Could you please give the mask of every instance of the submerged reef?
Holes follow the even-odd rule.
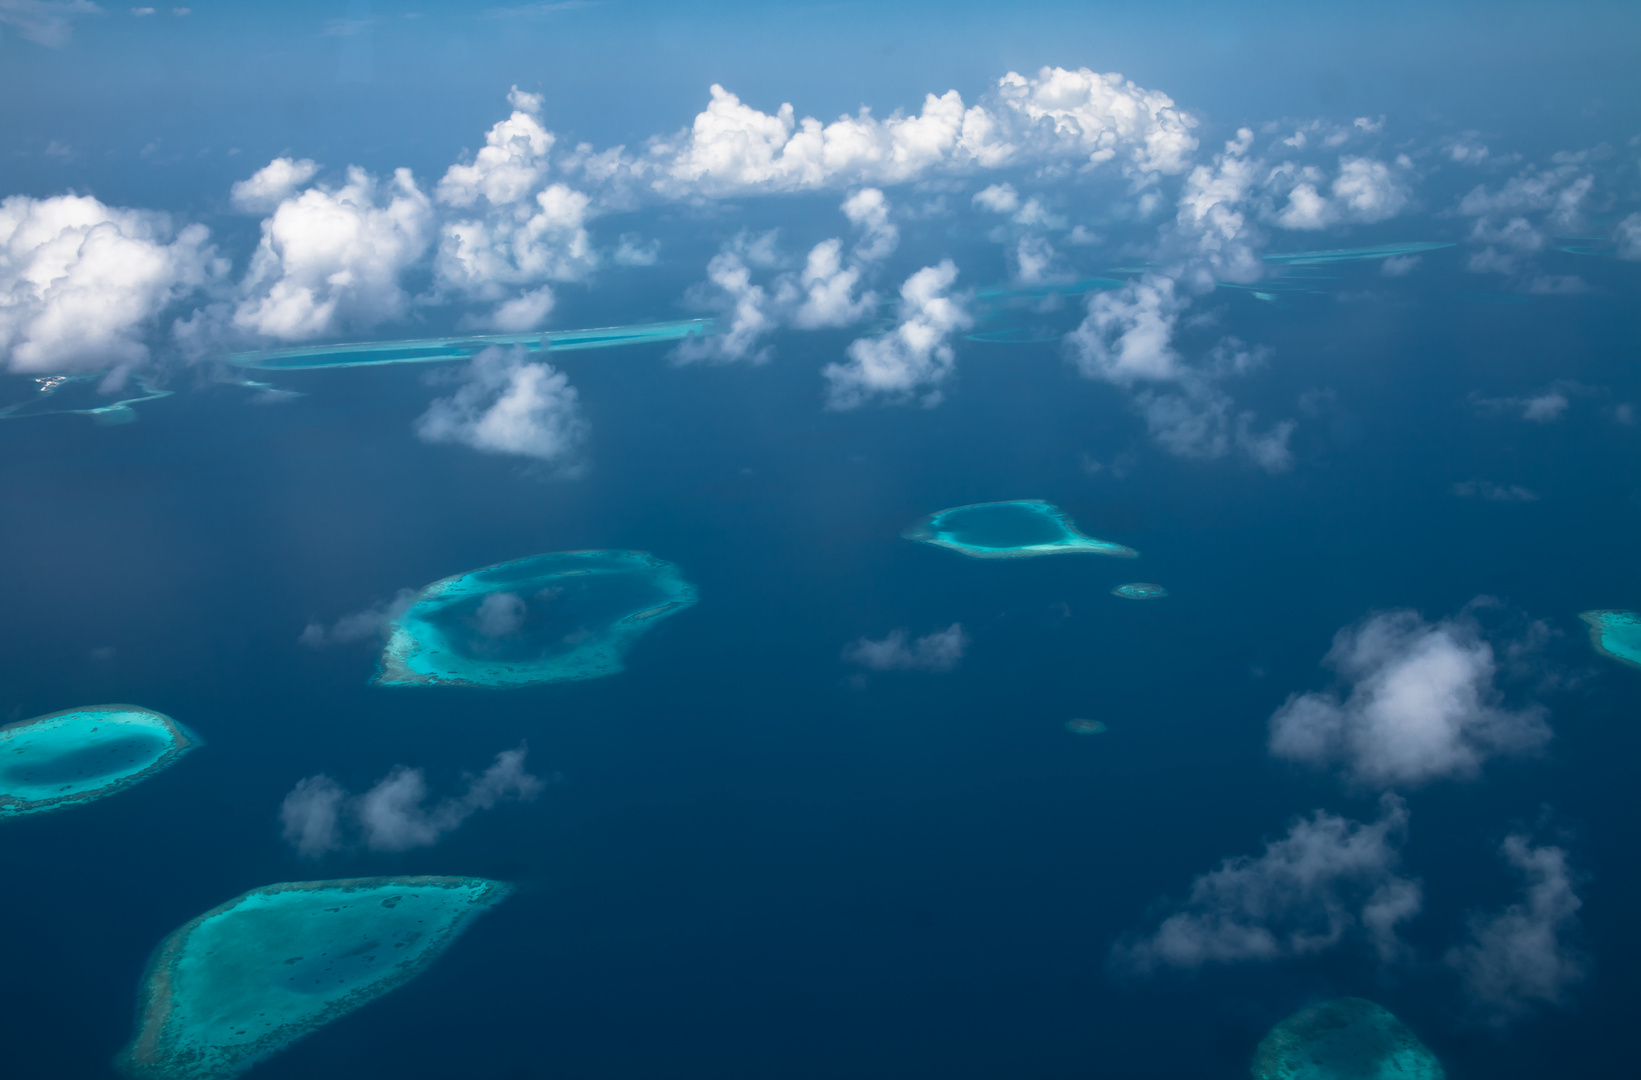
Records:
[[[1624,610],[1593,610],[1581,613],[1579,618],[1588,625],[1591,644],[1597,652],[1631,667],[1641,667],[1641,613]]]
[[[468,360],[486,347],[523,345],[532,353],[547,349],[559,352],[653,342],[672,341],[714,333],[715,324],[713,319],[693,319],[673,322],[575,330],[311,346],[241,353],[228,356],[228,363],[246,369],[283,371]]]
[[[600,677],[621,672],[626,651],[653,623],[697,602],[697,592],[674,565],[642,551],[596,550],[544,554],[494,565],[426,585],[393,624],[374,682],[383,686],[445,685],[507,687]]]
[[[1076,734],[1104,734],[1107,730],[1107,726],[1101,721],[1082,718],[1075,718],[1065,722],[1066,729]]]
[[[116,704],[80,707],[49,714],[0,727],[0,818],[50,811],[103,798],[136,783],[173,764],[184,753],[201,744],[199,738],[166,715],[137,706]]]
[[[1130,583],[1117,586],[1111,590],[1112,595],[1125,598],[1138,600],[1162,598],[1168,595],[1168,590],[1159,584],[1149,583]]]
[[[1259,1045],[1250,1069],[1253,1080],[1443,1080],[1445,1075],[1439,1061],[1398,1018],[1375,1003],[1359,998],[1340,998],[1302,1010],[1273,1027]]]
[[[132,405],[171,396],[172,391],[156,389],[140,378],[133,379],[137,393],[111,402],[98,390],[107,377],[107,373],[84,375],[55,375],[36,378],[37,390],[28,399],[0,409],[0,419],[16,419],[30,416],[69,414],[90,416],[96,423],[106,425],[129,423],[139,418]]]
[[[1138,553],[1125,546],[1096,539],[1083,534],[1061,509],[1043,500],[1017,500],[967,505],[940,511],[907,528],[902,535],[907,539],[944,547],[975,558],[1008,559],[1067,553],[1087,553],[1126,558],[1136,557]]]
[[[1262,257],[1263,261],[1276,265],[1293,266],[1324,265],[1345,262],[1379,260],[1454,247],[1453,242],[1403,242],[1368,247],[1267,254]]]
[[[235,1076],[307,1034],[405,983],[426,968],[479,914],[508,896],[512,886],[484,879],[453,877],[389,877],[277,884],[254,889],[191,920],[162,941],[151,958],[141,986],[136,1035],[114,1064],[128,1076],[142,1080],[211,1080]]]

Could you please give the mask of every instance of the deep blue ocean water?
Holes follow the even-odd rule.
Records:
[[[1276,417],[1314,390],[1288,476],[1159,455],[1114,390],[1078,379],[1054,344],[958,343],[959,375],[942,407],[823,412],[819,374],[851,334],[777,335],[775,361],[759,368],[677,367],[652,345],[563,356],[593,428],[587,476],[545,479],[505,459],[416,441],[410,425],[436,391],[416,366],[279,375],[304,398],[261,406],[239,387],[186,385],[121,427],[54,415],[0,424],[3,721],[109,700],[164,710],[207,741],[170,772],[97,804],[3,825],[1,1035],[7,1077],[102,1077],[129,1034],[137,981],[152,945],[187,919],[253,886],[305,878],[428,873],[504,877],[522,888],[419,978],[260,1067],[256,1077],[999,1076],[1239,1077],[1268,1026],[1307,1003],[1346,993],[1374,998],[1406,1021],[1460,1079],[1621,1074],[1641,945],[1633,919],[1641,676],[1591,654],[1577,612],[1641,604],[1635,554],[1641,495],[1635,428],[1596,419],[1599,401],[1543,428],[1479,415],[1468,396],[1520,395],[1565,378],[1637,400],[1634,267],[1582,259],[1592,294],[1498,305],[1470,295],[1437,253],[1432,274],[1395,282],[1346,266],[1335,294],[1282,307],[1222,289],[1216,330],[1272,347],[1271,370],[1239,391],[1239,404]],[[1424,961],[1391,977],[1351,948],[1309,961],[1133,979],[1106,970],[1111,944],[1230,853],[1253,853],[1315,806],[1367,821],[1375,799],[1269,758],[1265,722],[1289,694],[1330,685],[1319,663],[1337,629],[1388,607],[1448,616],[1481,594],[1501,599],[1495,622],[1549,621],[1553,742],[1542,757],[1489,762],[1484,783],[1442,782],[1412,793],[1406,869],[1425,881],[1426,911],[1406,931]],[[634,547],[679,564],[701,602],[654,626],[612,678],[509,691],[373,689],[371,643],[306,649],[301,631],[451,574],[543,551]],[[1519,885],[1495,851],[1506,830],[1548,828],[1587,873],[1580,943],[1596,962],[1578,1005],[1500,1034],[1465,1022],[1456,980],[1436,962],[1472,910],[1511,903]],[[479,814],[431,849],[300,860],[279,837],[279,802],[299,778],[323,772],[360,791],[398,764],[422,767],[440,792],[524,739],[546,794]],[[1093,536],[1138,548],[1138,562],[1077,555],[989,563],[899,538],[903,527],[940,508],[1017,497],[1050,500]],[[918,636],[956,622],[972,640],[957,671],[856,673],[839,655],[848,642],[905,627]],[[672,283],[561,314],[565,326],[671,317]],[[1534,503],[1458,499],[1452,485],[1477,479],[1532,488]],[[1165,584],[1167,600],[1131,604],[1108,591],[1132,579]],[[1074,715],[1104,720],[1108,734],[1079,737],[1062,726]]]

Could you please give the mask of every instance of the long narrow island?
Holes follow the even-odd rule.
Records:
[[[113,704],[72,708],[0,727],[0,818],[54,811],[104,798],[139,782],[174,764],[184,753],[202,744],[199,738],[167,715],[135,705]]]
[[[511,885],[479,878],[421,876],[372,878],[275,884],[252,890],[193,919],[165,938],[154,952],[141,985],[136,1035],[114,1064],[128,1076],[142,1080],[223,1080],[237,1075],[313,1031],[404,984],[431,964],[480,914],[508,896]]]

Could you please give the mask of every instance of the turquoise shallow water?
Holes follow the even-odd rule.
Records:
[[[133,705],[105,705],[82,707],[37,717],[0,728],[0,817],[46,812],[103,798],[145,778],[175,762],[183,753],[199,744],[199,739],[168,716]]]
[[[581,330],[547,331],[524,334],[487,335],[314,346],[241,353],[228,356],[228,363],[247,369],[282,371],[467,360],[486,347],[522,345],[534,352],[545,348],[557,352],[676,340],[713,333],[715,323],[710,319],[692,319],[672,322],[629,325]]]
[[[133,405],[170,396],[174,392],[156,388],[139,378],[134,381],[133,394],[112,400],[96,391],[106,376],[101,373],[86,375],[58,375],[36,379],[39,388],[34,395],[22,401],[0,409],[0,420],[66,413],[90,416],[99,424],[107,425],[129,423],[138,418]]]
[[[908,539],[940,546],[977,558],[1017,558],[1078,552],[1130,558],[1139,554],[1128,547],[1086,536],[1059,507],[1041,500],[1016,500],[963,506],[939,511],[908,528],[903,535]]]
[[[375,682],[382,686],[453,685],[503,687],[592,678],[619,673],[627,650],[657,621],[695,603],[697,592],[674,565],[643,551],[550,552],[449,577],[425,587],[392,627]]]
[[[1579,618],[1589,626],[1592,646],[1600,653],[1629,666],[1641,667],[1641,613],[1622,610],[1594,610],[1581,613]]]
[[[1438,1060],[1397,1017],[1375,1003],[1359,998],[1341,998],[1304,1009],[1274,1026],[1259,1045],[1250,1071],[1254,1080],[1441,1080],[1446,1075]]]
[[[1405,242],[1366,247],[1269,254],[1262,256],[1265,262],[1276,265],[1303,266],[1382,259],[1443,249],[1455,246],[1452,242]]]
[[[166,938],[154,953],[143,981],[136,1035],[116,1062],[127,1075],[155,1080],[232,1077],[307,1034],[399,986],[420,972],[467,927],[474,917],[510,894],[508,884],[477,878],[399,877],[275,884],[252,890],[192,920]]]
[[[1168,596],[1167,588],[1153,583],[1130,583],[1117,586],[1111,590],[1112,594],[1121,597],[1131,599],[1156,599]]]

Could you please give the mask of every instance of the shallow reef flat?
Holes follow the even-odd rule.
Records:
[[[1112,595],[1124,598],[1141,600],[1162,598],[1168,595],[1168,590],[1159,584],[1151,583],[1128,583],[1116,587],[1111,590]]]
[[[141,986],[136,1035],[114,1063],[125,1075],[143,1080],[203,1080],[233,1077],[310,1033],[394,989],[420,973],[485,910],[507,897],[512,886],[487,879],[452,877],[389,877],[276,884],[254,889],[191,920],[162,941],[151,958]]]
[[[626,652],[654,623],[697,602],[697,592],[674,565],[643,551],[594,550],[543,554],[459,574],[427,585],[394,623],[374,681],[381,686],[461,686],[510,687],[601,677],[621,672]]]
[[[1641,668],[1641,613],[1624,610],[1593,610],[1581,613],[1579,618],[1588,625],[1591,643],[1597,652],[1628,666]]]
[[[1259,1045],[1250,1069],[1253,1080],[1443,1080],[1445,1073],[1437,1059],[1400,1020],[1379,1005],[1361,998],[1341,998],[1304,1009],[1273,1027]]]
[[[136,705],[112,704],[69,709],[0,727],[0,818],[51,811],[103,798],[138,782],[171,765],[184,753],[202,743],[200,739],[168,716]]]
[[[1262,257],[1265,262],[1276,265],[1293,266],[1325,265],[1333,263],[1378,260],[1421,253],[1455,247],[1453,242],[1403,242],[1368,247],[1267,254]]]
[[[155,388],[140,378],[133,379],[136,394],[111,401],[98,390],[107,377],[107,372],[87,375],[55,375],[36,378],[37,390],[30,398],[0,409],[0,420],[58,414],[89,415],[97,424],[112,425],[134,422],[138,417],[133,405],[170,396],[172,391]]]
[[[713,333],[715,325],[713,319],[692,319],[677,321],[590,329],[341,344],[239,353],[228,357],[229,364],[246,369],[283,371],[467,360],[489,346],[524,346],[533,353],[547,348],[553,353],[653,342],[673,341]]]
[[[975,558],[1008,559],[1072,553],[1086,553],[1128,558],[1138,556],[1132,548],[1086,536],[1059,507],[1042,500],[1016,500],[966,505],[937,512],[904,530],[904,538],[944,547]]]

